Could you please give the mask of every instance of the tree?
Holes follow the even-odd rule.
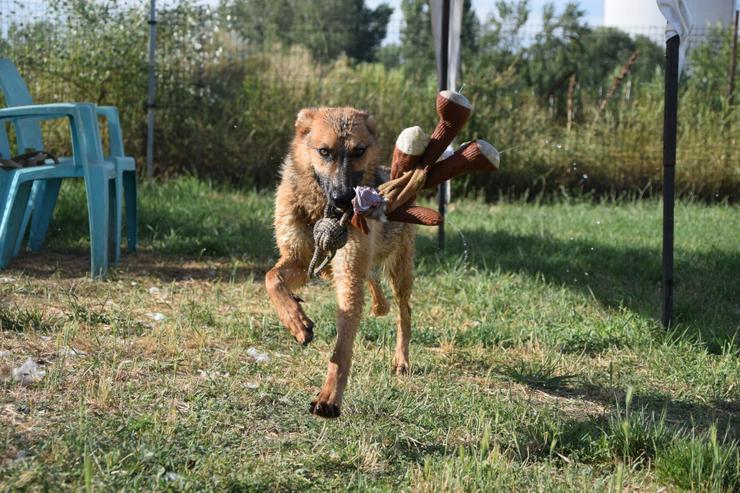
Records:
[[[510,1],[498,0],[496,4],[496,9],[480,28],[478,53],[475,59],[479,67],[491,68],[500,73],[521,57],[523,49],[522,44],[522,30],[529,17],[529,9],[528,0],[518,0]]]
[[[391,7],[384,3],[373,9],[366,7],[364,0],[317,0],[310,2],[302,0],[236,0],[222,3],[220,9],[225,22],[229,28],[241,34],[244,39],[259,46],[276,41],[287,45],[296,44],[306,46],[317,61],[324,63],[334,60],[343,54],[357,61],[374,61],[379,47],[387,32],[387,26],[393,11]]]
[[[401,57],[404,68],[410,73],[425,77],[436,73],[435,50],[431,26],[431,15],[428,0],[403,0],[401,6],[404,17],[404,26],[401,33]],[[474,58],[478,50],[480,23],[473,9],[471,0],[463,0],[463,14],[461,30],[461,58],[464,63]]]
[[[431,17],[428,2],[424,0],[402,0],[401,7],[404,18],[404,25],[401,32],[401,61],[408,73],[424,76],[434,73],[435,67],[435,56],[431,26]]]
[[[589,29],[583,22],[584,11],[580,9],[576,3],[567,3],[562,13],[557,15],[553,4],[549,3],[543,7],[543,24],[542,31],[535,36],[535,41],[527,51],[528,60],[526,78],[529,85],[534,88],[537,94],[546,99],[559,94],[571,75],[578,72],[579,60],[584,50],[582,39]]]
[[[376,60],[381,63],[388,69],[397,68],[401,63],[401,46],[398,44],[389,44],[381,47],[376,53]]]
[[[663,58],[663,49],[645,36],[632,37],[627,33],[615,28],[599,27],[585,34],[582,45],[584,50],[578,68],[578,80],[581,85],[590,89],[597,89],[611,84],[611,80],[614,72],[623,66],[635,51],[639,51],[637,60],[630,70],[631,77],[640,80],[650,80],[654,74],[656,66],[660,66]]]

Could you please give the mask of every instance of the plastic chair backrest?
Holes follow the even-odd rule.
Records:
[[[32,98],[24,81],[13,62],[9,59],[5,58],[0,58],[0,89],[3,93],[6,104],[10,107],[16,106],[33,105]],[[37,121],[33,119],[16,120],[13,123],[16,133],[18,152],[23,153],[27,149],[43,150],[43,145],[41,129]]]

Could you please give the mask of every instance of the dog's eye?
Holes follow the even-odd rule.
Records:
[[[331,154],[331,150],[327,148],[319,148],[318,151],[320,155],[321,156],[325,158],[330,156]]]
[[[362,147],[358,147],[353,150],[351,154],[352,154],[353,157],[360,157],[365,153],[366,149],[367,148]]]

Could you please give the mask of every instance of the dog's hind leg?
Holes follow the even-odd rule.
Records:
[[[389,305],[384,295],[378,274],[374,269],[368,276],[368,285],[371,295],[372,302],[371,313],[375,316],[383,316],[388,314],[390,309]]]
[[[411,312],[409,303],[413,285],[413,271],[415,230],[413,226],[407,226],[404,230],[397,249],[392,254],[388,260],[387,265],[390,282],[399,310],[397,321],[397,336],[395,353],[393,363],[397,374],[406,374],[409,370],[409,345],[411,333]]]
[[[316,399],[311,403],[310,410],[313,414],[328,418],[338,417],[344,390],[346,386],[351,366],[354,339],[361,319],[364,302],[364,286],[369,272],[372,255],[371,243],[365,234],[355,230],[350,230],[350,239],[345,247],[338,251],[332,265],[337,295],[337,318],[336,322],[337,338],[334,350],[330,358],[326,379]]]
[[[304,285],[308,281],[307,264],[299,260],[287,257],[281,257],[277,264],[266,274],[265,283],[269,296],[281,322],[301,344],[308,344],[313,338],[313,322],[307,317],[300,304],[302,300],[292,292]]]

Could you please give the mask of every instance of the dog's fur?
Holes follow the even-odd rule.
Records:
[[[307,269],[314,250],[312,227],[322,216],[329,197],[346,197],[348,190],[357,185],[377,185],[384,180],[379,163],[380,152],[375,125],[367,112],[346,107],[342,108],[306,108],[297,115],[295,137],[282,167],[282,179],[276,193],[274,228],[280,255],[279,262],[266,274],[266,289],[279,318],[299,343],[306,344],[312,340],[314,324],[305,314],[300,304],[302,300],[293,293],[308,281]],[[339,417],[342,398],[349,374],[355,336],[361,319],[364,303],[364,285],[368,284],[372,299],[373,315],[384,315],[389,311],[375,269],[380,266],[387,272],[394,296],[398,304],[397,337],[394,364],[397,374],[406,373],[410,367],[408,351],[411,326],[409,300],[412,291],[415,227],[409,224],[387,223],[370,220],[368,235],[350,226],[347,244],[338,251],[326,276],[333,279],[337,296],[337,339],[323,387],[310,407],[311,413],[325,417]]]

